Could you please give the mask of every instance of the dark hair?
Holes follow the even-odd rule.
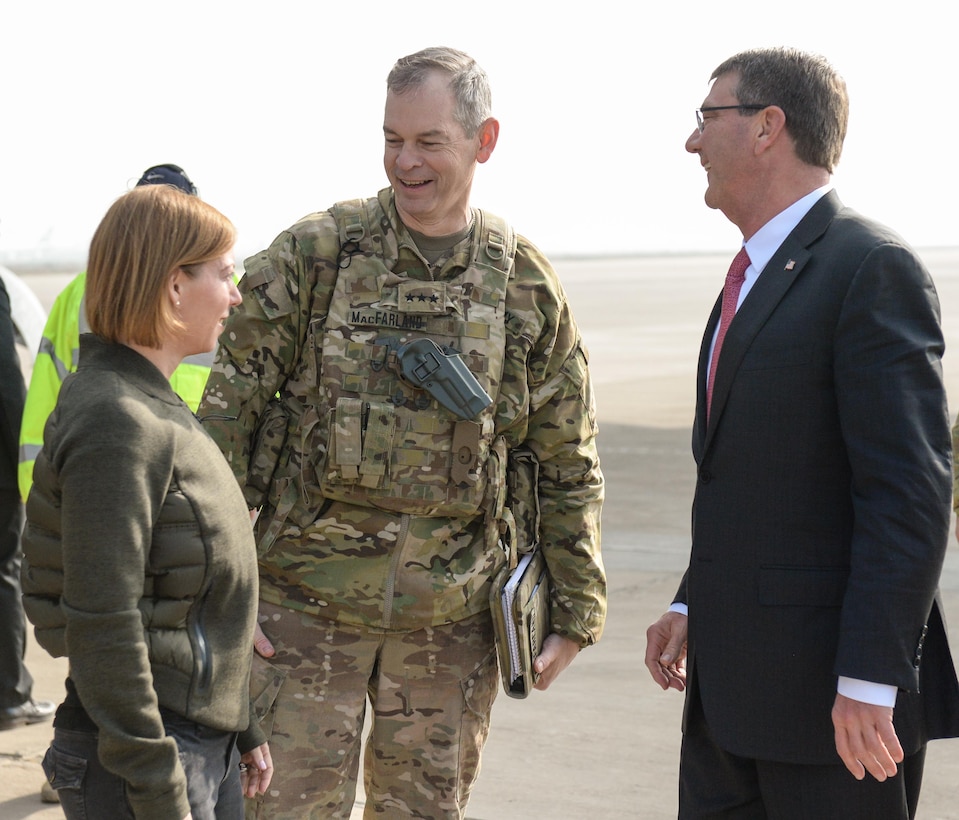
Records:
[[[845,81],[823,57],[786,47],[744,50],[725,61],[712,72],[712,80],[731,73],[738,74],[735,92],[738,102],[748,105],[777,105],[785,114],[785,128],[794,141],[797,155],[803,162],[832,172],[839,161],[847,129],[849,104]]]

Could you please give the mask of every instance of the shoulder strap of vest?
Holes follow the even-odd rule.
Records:
[[[355,199],[336,202],[331,209],[338,227],[341,247],[353,242],[368,251],[372,249],[364,199]]]
[[[476,208],[477,220],[477,241],[474,241],[471,253],[471,263],[493,268],[507,274],[510,279],[513,275],[513,266],[517,244],[517,236],[511,224],[500,216]]]
[[[359,252],[365,255],[378,256],[389,269],[396,260],[391,258],[388,250],[394,243],[387,241],[381,222],[385,219],[376,197],[368,199],[357,199],[338,202],[331,209],[337,224],[340,237],[341,253],[351,254]],[[472,246],[470,264],[477,264],[499,270],[512,277],[517,241],[516,233],[511,224],[498,215],[476,208],[477,222],[477,239]]]
[[[395,255],[388,250],[396,244],[387,240],[383,224],[387,221],[377,198],[373,197],[368,199],[355,199],[338,202],[330,209],[336,221],[340,237],[341,258],[358,252],[366,256],[377,256],[390,269],[396,261]]]

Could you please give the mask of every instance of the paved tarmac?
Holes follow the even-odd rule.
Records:
[[[584,651],[547,693],[535,692],[528,700],[513,700],[500,693],[493,712],[493,726],[467,816],[473,820],[526,820],[537,817],[559,820],[662,820],[675,816],[682,695],[656,688],[643,666],[646,628],[670,602],[687,559],[689,511],[694,476],[689,444],[695,361],[703,326],[728,260],[716,255],[561,261],[557,263],[590,350],[601,423],[600,450],[608,487],[603,532],[610,591],[607,629],[599,644]],[[0,820],[52,820],[63,817],[59,807],[42,805],[38,795],[43,778],[39,762],[52,734],[49,723],[0,733]],[[918,820],[959,819],[959,739],[931,743]],[[959,349],[959,251],[934,251],[924,254],[939,288],[949,349]],[[36,680],[35,697],[61,699],[66,662],[50,658],[31,641],[26,661]],[[952,538],[941,585],[947,614],[959,620],[959,546]],[[69,276],[34,273],[24,276],[48,307]],[[959,403],[959,354],[954,363],[947,352],[945,376],[954,407]],[[360,801],[352,817],[362,817]]]

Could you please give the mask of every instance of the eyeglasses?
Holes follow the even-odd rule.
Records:
[[[704,129],[705,122],[703,116],[703,112],[709,112],[725,110],[756,111],[769,107],[769,104],[740,104],[738,105],[714,106],[700,108],[695,111],[698,130],[701,134]]]

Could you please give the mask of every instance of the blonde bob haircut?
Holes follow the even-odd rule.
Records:
[[[236,241],[236,230],[232,223],[214,207],[169,185],[148,185],[134,188],[116,200],[101,221],[91,241],[85,289],[86,312],[90,330],[99,337],[114,343],[132,343],[159,349],[164,341],[185,328],[175,315],[168,292],[171,277],[178,268],[190,276],[196,275],[189,267],[216,259],[233,249]]]

